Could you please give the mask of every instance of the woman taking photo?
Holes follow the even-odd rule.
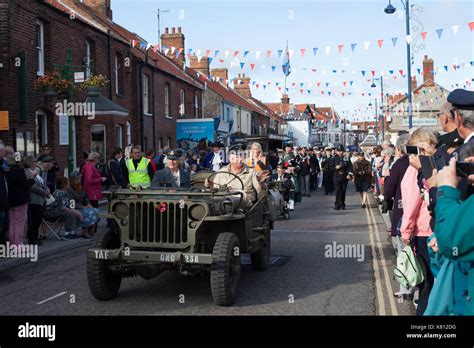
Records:
[[[354,176],[354,182],[356,187],[356,191],[360,194],[361,204],[361,208],[365,208],[367,203],[367,191],[369,190],[372,180],[371,169],[371,165],[369,161],[365,157],[364,152],[359,152],[357,158],[354,164],[353,170]]]

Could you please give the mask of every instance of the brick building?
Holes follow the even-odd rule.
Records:
[[[10,145],[23,154],[36,155],[43,144],[49,144],[62,169],[67,167],[70,147],[72,151],[73,168],[81,164],[83,151],[98,151],[105,157],[109,157],[113,146],[125,146],[130,143],[141,144],[145,148],[159,148],[167,145],[175,146],[175,124],[178,117],[202,117],[202,86],[186,74],[183,67],[167,58],[163,54],[142,48],[131,47],[131,40],[146,41],[112,21],[111,0],[48,0],[40,1],[0,0],[0,111],[7,111],[9,115],[9,130],[0,131],[0,143]],[[55,70],[64,74],[66,65],[70,66],[69,73],[83,72],[86,78],[91,75],[105,75],[110,82],[108,86],[102,89],[100,97],[94,105],[99,109],[93,120],[76,114],[60,119],[55,104],[64,100],[57,98],[48,98],[34,87],[38,78]],[[68,98],[68,102],[83,103],[89,99],[85,92],[79,90]],[[71,125],[72,142],[68,143],[68,121]],[[184,36],[179,29],[179,33],[184,46]]]

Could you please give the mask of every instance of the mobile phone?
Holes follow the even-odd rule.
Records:
[[[410,156],[410,154],[419,155],[420,151],[419,153],[419,148],[417,146],[413,146],[407,145],[406,147],[406,151]]]
[[[463,177],[467,178],[469,175],[473,175],[474,173],[474,163],[466,162],[457,162],[456,164],[456,168],[457,176]]]
[[[421,163],[423,177],[427,180],[432,177],[433,170],[437,168],[437,165],[433,156],[421,156],[419,157],[420,161],[420,165]]]

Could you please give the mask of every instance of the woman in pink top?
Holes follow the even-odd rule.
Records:
[[[98,208],[98,201],[103,198],[102,189],[102,185],[106,178],[102,177],[99,171],[96,167],[100,154],[93,152],[88,155],[88,162],[83,166],[81,174],[83,175],[84,181],[84,190],[90,202],[93,207]]]
[[[430,226],[431,216],[428,207],[429,198],[428,193],[428,186],[421,172],[421,166],[419,156],[411,154],[408,159],[410,164],[401,182],[401,191],[403,212],[402,221],[400,229],[402,241],[406,244],[411,244],[418,257],[422,262],[426,270],[425,279],[419,286],[419,296],[416,314],[422,316],[427,306],[429,295],[434,282],[433,274],[430,269],[430,263],[428,251],[428,238],[433,232]],[[409,145],[418,147],[420,155],[427,156],[435,155],[437,139],[434,133],[424,128],[417,128],[410,136],[408,143]]]

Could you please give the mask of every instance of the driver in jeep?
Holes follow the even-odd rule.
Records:
[[[229,165],[226,166],[220,169],[212,181],[206,179],[205,184],[206,188],[218,187],[216,188],[226,187],[236,191],[242,190],[242,184],[234,175],[240,178],[244,186],[243,190],[245,194],[246,205],[249,206],[253,205],[257,200],[257,195],[263,190],[267,190],[266,182],[269,177],[270,173],[266,171],[262,172],[259,174],[254,170],[245,166],[244,163],[245,152],[243,147],[235,147],[230,151],[229,158]],[[232,173],[233,175],[226,173]]]

